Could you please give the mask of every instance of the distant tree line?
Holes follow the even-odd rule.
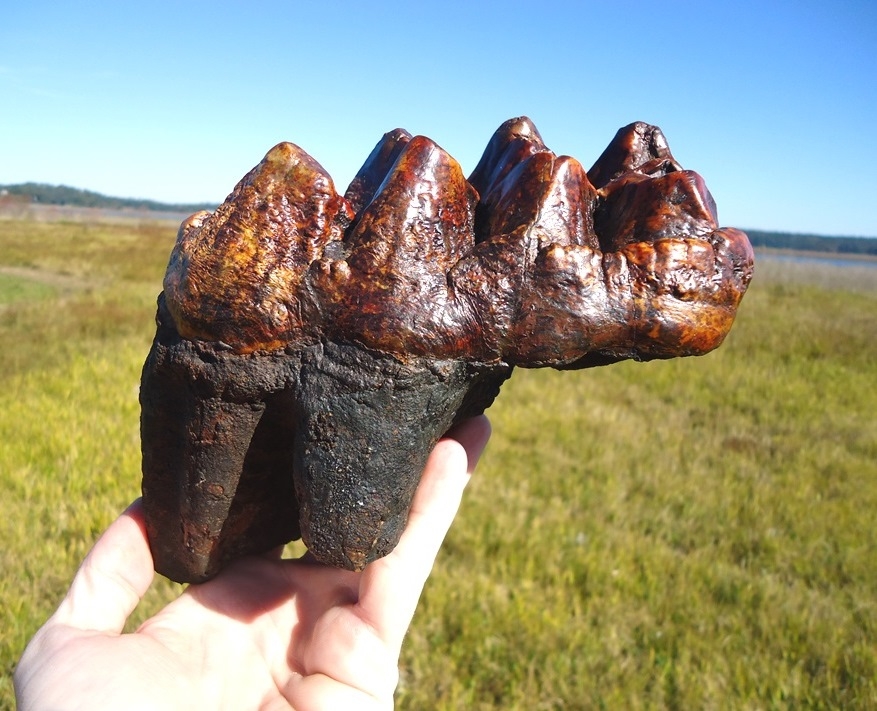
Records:
[[[767,247],[771,248],[835,253],[840,254],[877,255],[877,238],[841,237],[833,237],[818,235],[751,230],[746,230],[751,242],[754,247]]]
[[[24,183],[11,185],[0,185],[0,195],[4,194],[21,196],[32,202],[51,205],[64,205],[113,209],[132,209],[191,213],[201,210],[214,210],[217,204],[206,203],[188,204],[172,204],[140,199],[110,197],[96,192],[63,186],[34,183]],[[835,237],[820,235],[754,230],[746,230],[752,244],[756,247],[825,252],[843,254],[877,255],[877,238]]]
[[[51,205],[63,205],[81,207],[90,207],[110,209],[129,209],[180,212],[195,212],[201,210],[212,210],[216,208],[216,204],[205,203],[189,204],[174,204],[142,199],[109,197],[96,192],[59,185],[52,185],[37,183],[23,183],[11,185],[0,185],[0,194],[14,195],[27,198],[29,202]]]

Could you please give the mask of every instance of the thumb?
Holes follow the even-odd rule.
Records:
[[[138,499],[106,530],[86,557],[76,574],[68,592],[52,619],[53,623],[66,625],[79,629],[114,634],[121,633],[126,621],[148,589],[154,576],[153,562],[146,535],[141,501]]]

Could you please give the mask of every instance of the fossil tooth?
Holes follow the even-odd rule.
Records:
[[[718,346],[728,332],[753,272],[752,251],[744,232],[718,226],[715,205],[700,175],[679,167],[659,129],[640,122],[621,129],[589,172],[575,159],[550,152],[530,119],[519,117],[500,125],[467,181],[459,164],[432,140],[396,129],[380,140],[342,197],[323,168],[297,145],[281,142],[247,175],[214,213],[198,213],[182,224],[158,301],[156,336],[143,369],[141,392],[142,485],[148,532],[158,571],[178,581],[207,580],[233,559],[302,537],[314,556],[327,564],[358,570],[397,545],[427,453],[451,424],[489,408],[514,366],[577,369],[632,358],[642,360],[704,353]]]

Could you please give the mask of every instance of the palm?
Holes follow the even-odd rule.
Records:
[[[388,704],[395,686],[400,639],[383,639],[367,620],[367,611],[361,604],[361,585],[368,580],[365,575],[341,571],[302,561],[285,561],[251,558],[236,565],[219,578],[201,586],[195,586],[140,628],[141,636],[153,642],[159,650],[168,650],[186,667],[185,675],[174,667],[173,676],[197,680],[198,707],[243,709],[248,708],[379,708]],[[205,704],[204,688],[214,697]]]
[[[15,675],[21,708],[124,708],[337,709],[391,708],[398,675],[398,655],[421,590],[458,505],[464,484],[490,432],[485,418],[478,418],[461,427],[451,439],[441,441],[429,459],[405,533],[394,552],[357,573],[329,568],[304,560],[280,560],[267,556],[242,559],[208,583],[192,587],[131,635],[119,635],[124,622],[152,580],[152,562],[143,532],[140,507],[134,507],[114,524],[83,565],[59,610],[30,644]]]

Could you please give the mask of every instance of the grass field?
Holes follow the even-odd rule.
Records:
[[[764,260],[725,346],[707,357],[648,364],[627,363],[584,372],[517,371],[490,413],[495,432],[428,586],[403,652],[398,709],[877,709],[877,268],[806,267]],[[25,643],[56,605],[78,563],[101,530],[139,493],[138,386],[140,368],[152,338],[154,302],[175,230],[167,225],[41,223],[6,220],[0,228],[0,708],[12,708],[11,673]],[[161,580],[136,614],[138,621],[176,594],[180,587]]]

